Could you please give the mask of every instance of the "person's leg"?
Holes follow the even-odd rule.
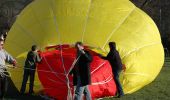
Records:
[[[3,86],[2,93],[3,91],[3,96],[5,96],[6,91],[7,93],[8,85],[8,79],[7,78],[9,77],[4,77],[3,82]]]
[[[0,99],[2,99],[4,94],[3,93],[3,76],[2,78],[0,74]]]
[[[73,93],[73,98],[75,98],[75,94],[76,88],[78,86],[73,86],[73,91],[74,95]]]
[[[82,96],[84,91],[84,86],[81,86],[80,77],[78,75],[77,79],[77,83],[75,92],[74,96],[74,100],[82,100]]]
[[[117,73],[118,74],[114,74],[114,78],[117,88],[118,94],[119,92],[118,96],[123,96],[124,94],[121,84],[119,80],[119,74]]]
[[[82,100],[82,96],[84,91],[85,86],[79,86],[81,85],[77,86],[75,92],[75,96],[74,100]]]
[[[1,78],[2,78],[0,74],[0,99],[2,95],[2,90],[1,92],[2,88],[2,82]]]
[[[29,90],[29,94],[32,94],[33,93],[34,81],[35,74],[35,70],[31,70],[33,71],[30,71],[30,79]]]
[[[4,75],[1,77],[0,75],[1,80],[0,85],[1,83],[0,88],[1,88],[0,91],[0,96],[3,97],[7,91],[8,86],[8,82],[7,78],[9,74],[5,68],[4,70]]]
[[[91,97],[90,91],[89,90],[88,85],[86,85],[84,90],[84,94],[86,98],[86,100],[92,100]]]
[[[6,68],[5,70],[6,72],[4,73],[8,76],[4,77],[4,93],[6,93],[8,89],[8,85],[9,83],[8,79],[10,75],[9,74]]]
[[[27,69],[24,70],[23,80],[20,92],[22,95],[25,91],[26,85],[28,78],[29,74],[29,70]]]

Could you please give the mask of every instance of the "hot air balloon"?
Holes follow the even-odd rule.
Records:
[[[94,61],[91,66],[92,76],[92,84],[90,88],[93,97],[96,98],[115,95],[116,89],[113,79],[110,66],[107,61],[101,59],[95,56],[95,53],[107,54],[109,50],[108,43],[109,42],[115,41],[123,63],[126,65],[126,71],[121,73],[120,78],[124,91],[126,94],[135,92],[136,91],[153,81],[159,73],[162,67],[164,60],[164,53],[159,32],[155,24],[150,17],[134,5],[128,0],[58,0],[35,0],[23,10],[12,27],[6,40],[5,48],[9,52],[16,58],[20,67],[16,70],[9,70],[12,76],[11,77],[16,87],[20,89],[22,81],[23,66],[26,55],[32,44],[38,44],[42,49],[43,59],[43,63],[38,66],[37,74],[35,82],[35,91],[44,90],[49,95],[61,99],[65,99],[69,91],[74,91],[68,86],[71,86],[71,77],[67,77],[67,73],[74,62],[75,52],[72,45],[77,41],[81,41],[94,53]],[[46,50],[48,47],[51,49]]]

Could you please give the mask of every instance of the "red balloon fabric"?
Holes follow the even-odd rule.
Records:
[[[41,55],[43,58],[41,63],[40,64],[39,63],[37,68],[38,70],[38,75],[42,85],[43,85],[45,94],[49,96],[53,97],[58,100],[67,100],[68,90],[67,82],[68,82],[66,77],[73,63],[76,58],[76,49],[71,47],[63,48],[64,46],[59,50],[50,50],[52,51],[47,50],[46,52],[42,52]],[[89,50],[93,57],[93,60],[90,66],[91,68],[91,75],[92,83],[89,87],[92,98],[100,98],[109,96],[113,96],[115,95],[117,90],[116,87],[115,83],[113,79],[113,76],[111,67],[108,61],[102,59],[96,55],[96,53],[90,50]],[[73,79],[71,75],[68,75],[69,79],[69,84],[71,88],[72,94],[74,90],[73,85]]]

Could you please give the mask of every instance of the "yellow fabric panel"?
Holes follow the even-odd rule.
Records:
[[[163,65],[164,61],[161,59],[164,59],[164,56],[162,56],[163,49],[161,47],[163,46],[160,44],[154,44],[149,46],[143,47],[132,52],[130,54],[123,58],[123,63],[125,63],[126,67],[126,72],[121,74],[121,79],[123,84],[124,90],[127,93],[131,93],[148,84],[154,80],[160,71],[161,69],[160,64]],[[156,61],[155,63],[155,59],[158,59],[157,63]],[[152,50],[152,52],[149,51]],[[141,86],[138,85],[142,84],[141,85]],[[155,50],[156,49],[158,50]]]
[[[133,4],[129,3],[129,1],[123,0],[107,0],[107,2],[103,0],[93,0],[91,6],[88,17],[86,30],[84,34],[84,42],[86,42],[90,45],[100,47],[98,48],[102,48],[105,42],[109,36],[112,32],[113,31],[117,30],[117,29],[122,22],[123,21],[128,17],[129,13],[131,13],[135,7]],[[89,36],[93,36],[96,38],[89,38]],[[101,40],[97,42],[96,40]]]
[[[9,33],[5,45],[5,49],[17,58],[19,68],[14,70],[9,70],[12,74],[12,78],[17,88],[20,89],[22,80],[22,70],[27,52],[28,52],[33,44],[39,45],[42,49],[47,46],[51,45],[62,44],[73,44],[78,41],[81,41],[85,44],[91,47],[96,51],[105,54],[109,51],[108,46],[108,42],[113,41],[117,42],[117,48],[121,56],[123,62],[127,67],[126,71],[121,73],[121,80],[125,93],[131,93],[139,89],[153,81],[161,70],[164,60],[164,53],[161,41],[159,32],[155,24],[149,16],[139,9],[134,6],[129,0],[35,0],[23,10],[17,19]],[[36,77],[35,88],[37,91],[42,89],[39,81],[37,75]]]

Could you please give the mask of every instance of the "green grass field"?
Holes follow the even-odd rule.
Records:
[[[121,98],[105,98],[101,100],[170,100],[170,58],[166,58],[164,66],[158,76],[153,82],[136,92],[131,94],[128,94],[124,96]]]

